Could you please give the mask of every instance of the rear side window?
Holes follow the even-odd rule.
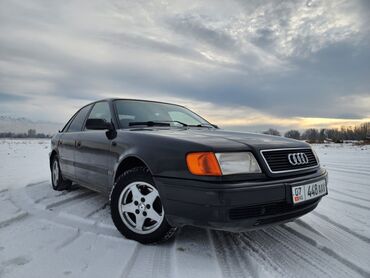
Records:
[[[100,102],[96,103],[91,111],[89,116],[88,119],[102,119],[106,121],[107,122],[111,122],[111,115],[110,108],[108,102]]]
[[[82,130],[82,127],[84,123],[88,113],[91,107],[91,105],[88,105],[80,110],[76,115],[70,124],[67,130],[67,132],[77,132]]]

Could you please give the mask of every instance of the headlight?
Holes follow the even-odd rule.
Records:
[[[220,166],[223,175],[237,174],[248,173],[262,173],[258,163],[255,158],[253,154],[249,152],[241,152],[239,153],[215,153]]]
[[[197,152],[193,153],[189,153],[186,158],[188,168],[191,173],[195,175],[201,175],[216,176],[236,174],[253,173],[261,173],[261,170],[255,158],[252,153],[248,152],[244,152],[232,153],[234,152],[224,153],[202,152]]]

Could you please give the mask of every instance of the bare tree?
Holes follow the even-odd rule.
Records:
[[[319,131],[317,129],[311,128],[309,129],[307,129],[302,135],[302,139],[306,140],[311,143],[315,143],[319,141]]]
[[[291,130],[287,131],[284,135],[284,137],[290,138],[294,139],[299,140],[301,136],[299,131],[297,130]]]
[[[28,133],[28,137],[32,138],[36,137],[36,130],[34,129],[29,129],[27,135]]]

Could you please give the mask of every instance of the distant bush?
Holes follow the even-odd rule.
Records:
[[[281,136],[280,132],[278,130],[272,128],[268,129],[269,130],[263,132],[263,134],[278,136]]]

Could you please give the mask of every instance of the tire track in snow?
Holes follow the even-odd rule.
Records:
[[[50,182],[48,181],[50,180],[43,180],[41,181],[27,184],[26,187],[31,187],[46,183]]]
[[[294,223],[310,231],[323,238],[327,239],[327,237],[317,230],[312,227],[308,224],[300,219],[298,219],[294,221]]]
[[[85,216],[87,217],[85,218],[90,218],[101,211],[106,209],[109,205],[108,201],[107,203],[105,203],[99,207],[93,210]]]
[[[316,259],[310,259],[314,253],[317,257],[317,253],[312,251],[310,248],[305,248],[290,239],[280,238],[273,234],[277,232],[274,228],[268,228],[267,230],[253,231],[244,233],[240,236],[242,240],[257,250],[257,256],[260,256],[264,260],[270,262],[270,267],[278,277],[297,277],[297,273],[302,277],[318,277],[323,276],[330,277],[330,268],[327,272],[327,267],[322,263],[315,264]]]
[[[350,165],[346,163],[341,163],[325,162],[327,163],[323,163],[323,165],[324,167],[345,169],[354,170],[358,170],[366,172],[370,171],[370,168],[367,166],[363,164],[355,164],[351,163]]]
[[[64,191],[64,192],[60,192],[54,195],[47,195],[34,199],[33,199],[35,204],[38,204],[43,202],[44,201],[58,197],[64,196],[70,192]]]
[[[238,236],[240,243],[240,244],[245,246],[246,250],[250,250],[254,253],[254,257],[255,257],[257,261],[259,257],[259,263],[263,265],[264,265],[266,269],[270,269],[271,270],[276,274],[281,277],[289,277],[288,273],[285,273],[281,267],[275,262],[274,261],[263,248],[259,248],[258,244],[257,244],[246,235],[246,233],[244,233]]]
[[[122,271],[122,275],[119,277],[124,278],[128,278],[128,274],[132,271],[133,266],[135,262],[138,258],[139,248],[140,250],[141,245],[138,243],[137,243],[133,253],[132,254],[130,258],[124,267]]]
[[[334,183],[338,182],[342,184],[345,183],[352,184],[356,184],[356,189],[358,190],[354,191],[355,192],[360,192],[362,191],[358,191],[359,187],[359,186],[364,188],[362,189],[369,189],[369,185],[370,184],[361,182],[363,179],[354,179],[353,175],[352,177],[351,175],[351,179],[348,179],[348,176],[344,175],[343,176],[339,175],[330,174],[330,170],[329,173],[329,180],[330,178],[329,184],[330,184],[332,180]],[[341,189],[354,190],[355,188],[353,187],[341,187]]]
[[[345,203],[352,206],[363,209],[368,210],[370,211],[370,207],[365,206],[358,204],[345,200],[343,200],[331,197],[332,196],[328,196],[328,198],[337,202]]]
[[[3,228],[8,226],[14,223],[21,221],[29,216],[30,215],[26,212],[22,211],[13,216],[1,221],[0,224],[0,228]]]
[[[355,209],[351,206],[346,204],[337,202],[330,199],[326,198],[320,205],[318,209],[314,210],[315,212],[319,212],[323,215],[326,215],[332,219],[333,221],[340,222],[344,225],[352,228],[359,231],[364,231],[358,233],[366,236],[370,235],[366,231],[370,229],[370,222],[366,219],[368,219],[368,211],[365,210]]]
[[[95,195],[95,193],[91,191],[92,192],[87,191],[77,195],[66,198],[62,200],[56,201],[46,205],[46,209],[50,209],[49,210],[59,206],[64,205],[73,201],[84,199],[89,197],[93,195]]]
[[[58,252],[59,251],[64,248],[65,248],[71,244],[80,237],[81,233],[80,229],[77,229],[75,234],[68,238],[63,241],[60,245],[56,246],[55,250]]]
[[[283,277],[287,277],[286,273],[274,262],[270,258],[262,249],[257,248],[255,244],[248,239],[241,233],[234,233],[218,231],[210,231],[214,243],[218,261],[224,277]]]
[[[222,273],[211,237],[209,231],[205,229],[187,226],[189,227],[183,227],[178,233],[175,241],[174,258],[175,256],[174,266],[177,277],[202,277],[209,276],[213,278],[222,278]]]
[[[209,229],[207,229],[207,236],[211,246],[212,256],[214,257],[218,268],[217,271],[218,272],[220,277],[222,277],[222,268],[220,264],[220,261],[218,260],[216,246],[214,240],[214,236],[213,238],[212,231]]]
[[[334,168],[329,166],[329,167],[326,168],[330,170],[331,171],[344,172],[346,173],[359,175],[370,176],[368,173],[369,172],[365,172],[353,170],[349,170],[346,168],[336,168],[338,167]]]
[[[248,274],[252,277],[260,277],[258,269],[259,266],[253,258],[247,254],[247,253],[245,249],[240,247],[240,242],[236,239],[236,235],[228,234],[226,234],[227,241],[236,255],[242,267],[243,273]]]
[[[326,246],[324,246],[320,244],[315,240],[308,236],[292,228],[285,225],[283,225],[282,228],[293,234],[301,239],[306,242],[319,249],[330,257],[335,259],[349,268],[356,272],[362,276],[366,277],[370,277],[370,272],[368,272],[359,266],[355,264],[336,252],[332,249]]]
[[[216,253],[219,263],[222,272],[224,277],[231,278],[252,277],[252,273],[243,269],[241,265],[242,263],[239,257],[237,255],[235,259],[235,247],[230,242],[224,232],[216,231],[211,231],[212,237],[215,244]]]
[[[94,221],[89,221],[83,218],[78,216],[68,217],[65,215],[56,213],[55,211],[46,209],[45,206],[41,206],[34,203],[33,199],[28,195],[26,190],[22,189],[17,189],[19,190],[10,191],[12,200],[16,205],[18,207],[39,219],[44,219],[53,223],[59,224],[67,226],[78,229],[82,231],[90,232],[98,234],[122,238],[118,231],[113,226],[101,225],[103,226],[98,225],[98,220]]]
[[[76,196],[83,194],[93,194],[92,191],[75,186],[71,190],[65,191],[56,191],[52,190],[50,183],[36,183],[31,186],[26,187],[26,191],[33,203],[37,204],[39,206],[45,208],[43,209],[53,208],[54,203],[61,203],[65,200],[73,199]]]
[[[352,194],[344,192],[343,191],[332,188],[330,188],[330,192],[334,192],[338,194],[343,195],[356,199],[361,200],[366,202],[370,202],[370,199],[368,199],[356,196]]]
[[[297,237],[292,233],[280,227],[275,227],[262,232],[271,238],[270,244],[275,245],[274,248],[279,248],[279,254],[288,258],[290,265],[288,266],[294,268],[289,270],[289,273],[304,273],[306,277],[316,276],[337,277],[341,277],[353,275],[352,269],[348,269],[352,271],[343,276],[344,269],[338,269],[337,266],[332,264],[332,259],[329,257],[321,250],[301,239]],[[275,244],[282,245],[281,247]],[[295,264],[291,264],[295,261]]]
[[[138,242],[135,250],[122,272],[121,278],[140,278],[157,277],[170,278],[174,277],[172,267],[171,261],[173,256],[171,256],[171,246],[174,246],[169,242],[159,245],[143,245]]]
[[[370,238],[362,235],[355,232],[349,228],[330,219],[329,217],[322,214],[316,211],[313,211],[312,214],[327,222],[336,227],[344,231],[361,240],[369,244],[370,244]]]

